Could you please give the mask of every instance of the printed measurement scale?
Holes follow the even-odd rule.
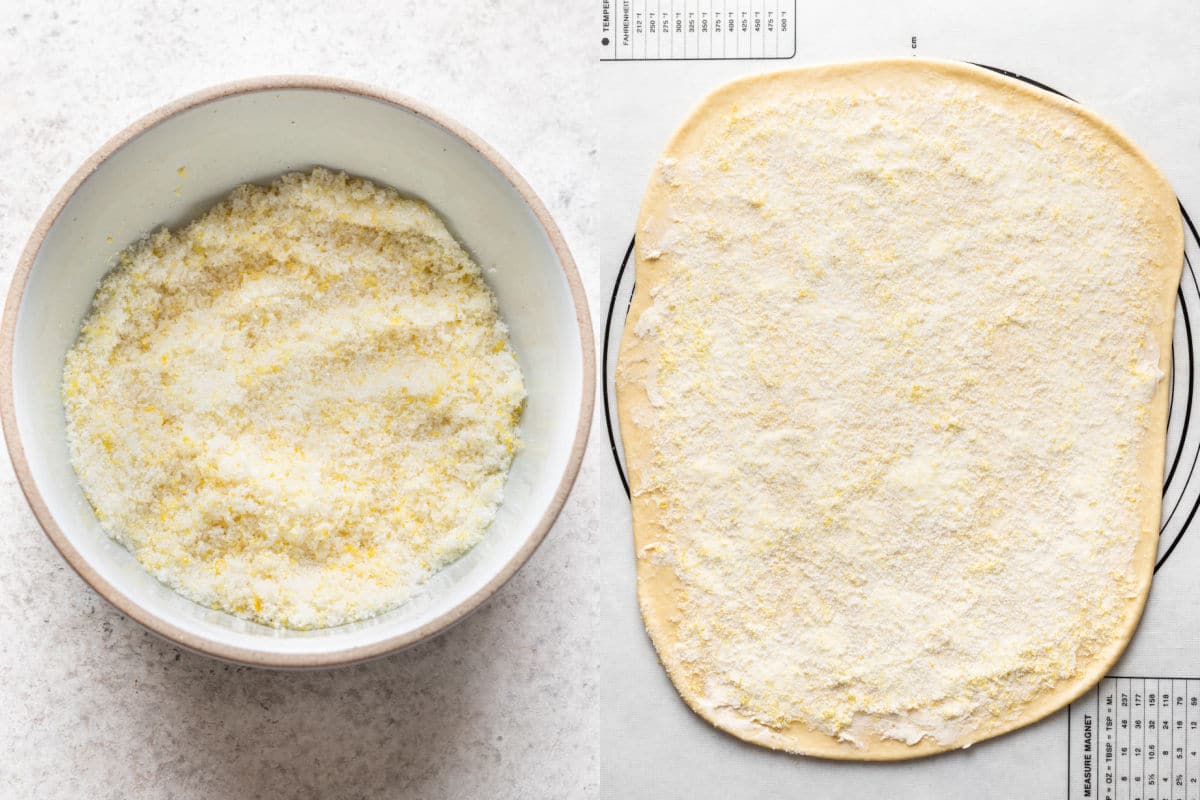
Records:
[[[600,38],[601,61],[791,59],[796,53],[796,0],[600,0]]]
[[[1200,800],[1200,678],[1108,677],[1070,706],[1069,800]]]

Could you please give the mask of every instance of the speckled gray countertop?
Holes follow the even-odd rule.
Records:
[[[176,798],[275,797],[568,798],[593,796],[596,782],[594,621],[598,583],[589,553],[598,533],[598,512],[588,475],[609,467],[592,448],[570,501],[548,539],[509,585],[468,620],[434,641],[370,664],[326,672],[282,673],[232,667],[176,649],[116,612],[69,569],[42,534],[19,492],[7,458],[0,459],[0,692],[0,797]],[[70,173],[110,136],[144,113],[188,92],[222,81],[269,73],[316,73],[366,81],[422,99],[472,128],[502,152],[529,181],[555,215],[581,267],[596,313],[602,278],[594,271],[593,133],[579,110],[590,56],[572,41],[587,22],[584,4],[473,3],[355,2],[306,11],[303,3],[179,2],[18,2],[0,3],[0,259],[4,288],[35,220]]]

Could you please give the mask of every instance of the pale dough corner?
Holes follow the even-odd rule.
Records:
[[[1102,120],[1074,103],[973,66],[913,59],[826,66],[754,76],[722,86],[701,104],[668,144],[647,189],[637,228],[636,279],[617,371],[618,410],[631,487],[640,605],[647,630],[681,698],[719,729],[767,747],[831,759],[905,759],[970,745],[1036,721],[1070,702],[1109,670],[1132,637],[1149,589],[1158,537],[1174,304],[1184,250],[1180,215],[1169,183],[1134,144]]]

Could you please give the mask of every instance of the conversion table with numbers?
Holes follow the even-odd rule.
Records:
[[[1200,800],[1200,678],[1109,676],[1071,705],[1070,723],[1069,800],[1096,798],[1103,800]]]
[[[600,0],[600,54],[603,61],[637,61],[789,59],[796,53],[796,0]]]

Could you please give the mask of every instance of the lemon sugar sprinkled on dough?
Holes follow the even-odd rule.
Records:
[[[1183,252],[1178,210],[1166,181],[1120,135],[1072,106],[973,68],[926,62],[889,62],[805,70],[745,79],[714,94],[678,133],[653,175],[637,230],[637,282],[617,373],[618,400],[633,499],[641,605],[647,628],[679,692],[697,712],[737,736],[772,747],[844,758],[897,758],[968,744],[1045,715],[1095,680],[1125,646],[1147,591],[1158,527],[1172,311]]]
[[[103,281],[64,370],[63,389],[72,462],[101,524],[159,579],[197,602],[271,625],[301,628],[328,626],[371,616],[404,601],[428,577],[473,547],[494,517],[518,440],[524,385],[506,330],[479,269],[428,206],[362,180],[320,169],[285,176],[269,187],[245,186],[179,232],[160,231],[127,250]]]

